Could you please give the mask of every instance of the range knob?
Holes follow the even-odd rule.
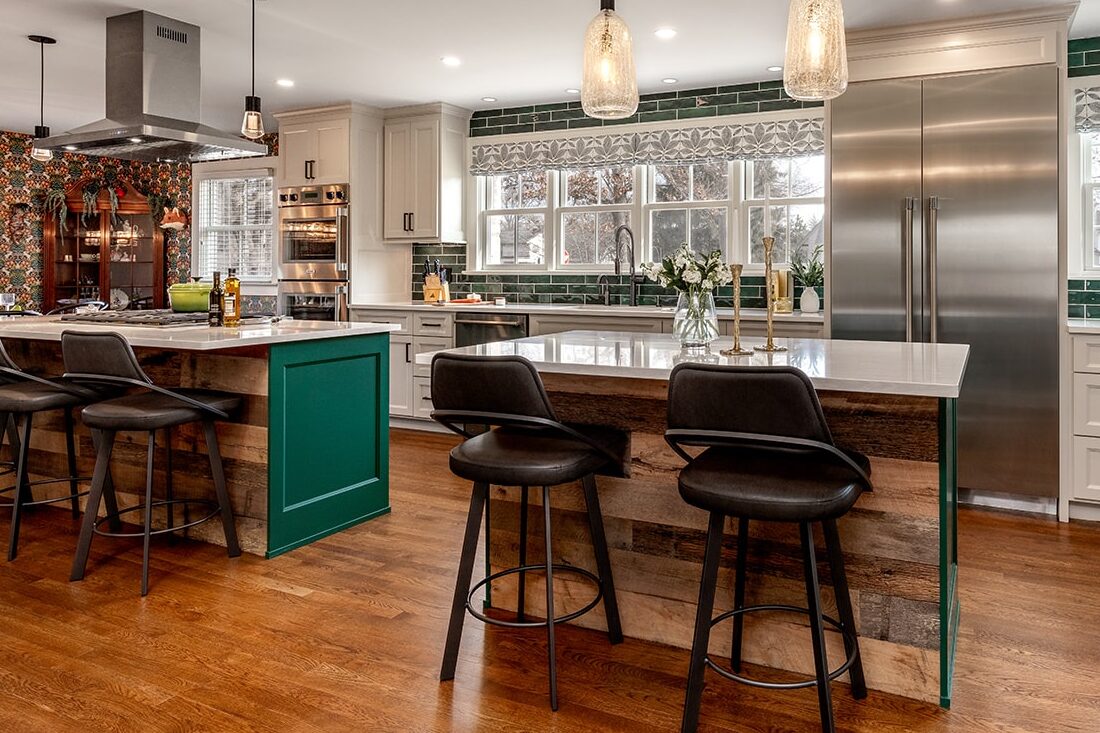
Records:
[[[336,191],[335,194],[336,199],[341,200],[345,199],[345,195],[343,191]]]
[[[298,201],[298,195],[296,194],[290,194],[290,201],[294,202]]]
[[[330,190],[326,192],[326,197],[328,200],[332,200],[337,197],[336,196],[335,192],[334,192]]]
[[[285,202],[289,199],[288,198],[287,194],[280,194],[279,197],[280,202]]]

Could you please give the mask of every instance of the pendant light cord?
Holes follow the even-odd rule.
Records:
[[[40,122],[40,126],[44,126],[44,49],[45,43],[40,42]]]

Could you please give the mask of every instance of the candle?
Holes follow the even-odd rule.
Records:
[[[765,196],[764,211],[764,237],[772,237],[770,209],[770,184],[766,183],[764,192]]]

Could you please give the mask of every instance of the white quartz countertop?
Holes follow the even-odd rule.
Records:
[[[256,345],[267,345],[391,332],[398,329],[397,325],[368,323],[337,323],[321,321],[305,321],[283,320],[273,324],[246,325],[239,328],[212,328],[204,324],[200,325],[164,328],[144,326],[124,326],[61,321],[59,317],[36,317],[0,318],[0,339],[14,339],[60,341],[62,332],[68,330],[86,332],[115,332],[121,334],[135,347],[159,348],[192,351],[208,351],[230,349]]]
[[[787,346],[788,351],[769,354],[757,352],[745,357],[723,357],[717,352],[732,345],[732,338],[722,338],[711,345],[710,352],[699,356],[684,355],[674,335],[594,331],[572,331],[561,333],[445,350],[449,353],[488,355],[521,355],[531,360],[540,372],[573,375],[667,380],[674,365],[684,361],[724,364],[794,366],[804,371],[819,390],[951,398],[959,397],[969,354],[969,345],[807,339],[776,339],[777,345]],[[417,364],[430,364],[433,353],[423,353],[416,356]],[[764,343],[764,339],[745,338],[741,344],[748,348]]]
[[[352,305],[352,310],[408,310],[442,312],[490,312],[570,315],[594,317],[600,316],[652,318],[674,318],[675,307],[642,306],[561,304],[532,304],[510,303],[504,306],[494,306],[491,300],[476,304],[447,304],[440,306],[417,301],[397,301]],[[776,321],[791,322],[801,322],[818,325],[824,322],[823,313],[806,314],[796,311],[790,314],[775,314]],[[766,310],[758,308],[741,308],[742,319],[750,321],[766,321]],[[733,308],[720,308],[716,310],[720,319],[733,319]]]
[[[1072,319],[1068,319],[1067,326],[1067,331],[1072,334],[1100,334],[1100,320]]]

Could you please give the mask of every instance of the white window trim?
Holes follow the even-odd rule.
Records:
[[[645,186],[645,166],[634,165],[633,170],[633,193],[631,202],[624,204],[604,204],[573,206],[563,203],[566,199],[566,176],[557,171],[552,173],[556,183],[555,192],[557,196],[555,212],[555,235],[553,251],[554,271],[560,274],[588,274],[609,272],[613,267],[612,263],[570,264],[563,264],[561,260],[564,250],[562,243],[557,238],[557,233],[563,228],[562,219],[565,214],[629,212],[631,230],[636,238],[634,256],[636,267],[644,259],[641,245],[647,240],[642,212]],[[623,262],[624,269],[629,270],[629,263]]]
[[[705,201],[661,202],[656,201],[656,176],[651,174],[654,166],[642,166],[648,180],[645,190],[646,201],[643,205],[643,234],[640,238],[642,253],[645,261],[653,261],[650,234],[652,212],[663,210],[682,210],[726,208],[726,238],[721,247],[723,257],[728,263],[733,264],[745,261],[738,243],[742,238],[739,233],[741,183],[743,179],[743,164],[738,161],[727,161],[727,177],[728,187],[726,199]],[[693,190],[694,182],[689,176],[689,190]],[[687,224],[690,233],[690,212]]]
[[[279,159],[274,156],[261,157],[199,163],[192,165],[192,240],[191,267],[202,257],[202,232],[196,221],[196,215],[199,209],[199,193],[201,181],[218,179],[268,176],[275,178]],[[278,232],[278,213],[276,201],[276,187],[273,182],[272,191],[272,223],[270,227],[272,235],[272,277],[268,280],[252,279],[246,280],[242,279],[242,286],[247,295],[277,295],[278,253],[280,242]]]
[[[1095,277],[1100,273],[1100,263],[1096,254],[1100,236],[1099,228],[1094,222],[1094,191],[1100,189],[1100,178],[1091,180],[1091,149],[1100,145],[1100,133],[1092,134],[1077,134],[1079,141],[1079,173],[1081,184],[1080,246],[1077,247],[1076,268],[1080,275]]]
[[[1100,74],[1091,76],[1073,77],[1066,80],[1064,99],[1064,111],[1067,116],[1069,133],[1066,149],[1067,193],[1067,227],[1066,235],[1067,257],[1067,279],[1094,278],[1100,274],[1100,266],[1092,266],[1092,255],[1093,239],[1091,218],[1092,210],[1088,177],[1089,165],[1088,136],[1074,130],[1075,109],[1075,91],[1100,85]]]

